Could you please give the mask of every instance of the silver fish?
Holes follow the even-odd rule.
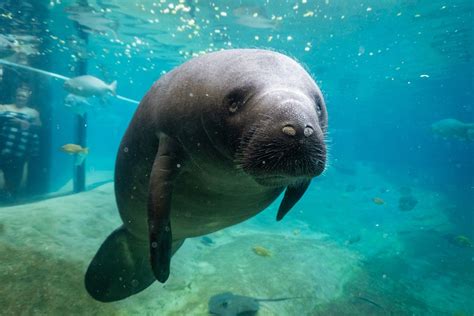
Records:
[[[474,123],[464,123],[460,121],[455,119],[450,118],[448,119],[444,119],[436,122],[431,125],[431,129],[434,134],[442,137],[443,138],[453,138],[461,140],[470,141],[474,141]]]
[[[236,21],[236,23],[244,26],[253,28],[258,29],[276,29],[277,27],[277,23],[272,20],[263,17],[257,16],[256,17],[252,16],[240,16]]]
[[[93,76],[89,75],[84,75],[78,77],[72,78],[66,81],[64,85],[65,90],[75,95],[85,97],[97,96],[98,97],[105,97],[109,93],[116,96],[116,90],[117,82],[113,81],[112,83],[108,84],[101,80]]]
[[[277,29],[277,22],[269,18],[264,7],[256,6],[242,6],[233,10],[233,14],[236,18],[236,23],[244,26],[259,29]]]
[[[96,33],[104,35],[111,35],[117,40],[117,34],[118,22],[110,19],[106,18],[104,14],[90,6],[71,6],[66,8],[65,12],[69,13],[68,17],[69,19],[78,23],[83,31],[90,33]]]
[[[80,96],[79,96],[72,94],[68,94],[65,99],[64,102],[65,107],[66,107],[73,112],[81,116],[93,109],[94,106],[89,102],[87,98]]]

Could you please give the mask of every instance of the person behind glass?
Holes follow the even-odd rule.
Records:
[[[27,85],[22,85],[16,89],[16,96],[14,104],[8,104],[0,105],[0,168],[3,172],[4,176],[4,182],[3,195],[5,200],[13,200],[18,196],[19,190],[23,176],[23,172],[25,164],[31,157],[36,156],[38,152],[39,142],[38,132],[41,125],[40,115],[36,110],[28,106],[28,103],[31,92]]]

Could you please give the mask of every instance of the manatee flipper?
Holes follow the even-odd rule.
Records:
[[[170,263],[172,252],[172,237],[170,217],[172,192],[174,180],[178,174],[181,162],[178,152],[179,144],[173,139],[161,133],[159,141],[159,146],[157,154],[155,158],[150,176],[148,203],[149,246],[152,270],[157,280],[163,283],[168,279],[170,271]]]
[[[307,180],[296,185],[287,187],[284,197],[280,205],[277,215],[277,221],[280,221],[290,210],[299,200],[303,195],[307,189],[311,181]]]
[[[137,293],[143,290],[152,284],[155,280],[149,263],[148,244],[146,240],[141,240],[135,237],[122,226],[109,235],[100,248],[90,264],[86,273],[85,280],[85,287],[90,295],[97,300],[104,302],[116,301]]]

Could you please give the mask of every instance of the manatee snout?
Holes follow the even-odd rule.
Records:
[[[266,182],[265,179],[275,179],[292,182],[298,179],[316,177],[324,171],[326,163],[326,146],[324,138],[324,132],[314,103],[307,100],[292,100],[280,102],[276,106],[274,99],[272,108],[265,107],[264,119],[256,123],[253,129],[244,137],[245,141],[242,145],[241,165],[246,172],[254,176],[258,182]]]

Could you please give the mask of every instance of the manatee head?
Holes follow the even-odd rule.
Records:
[[[325,103],[319,88],[314,84],[302,88],[297,85],[263,85],[258,82],[235,87],[225,93],[222,99],[215,124],[225,128],[225,132],[219,136],[227,138],[221,142],[227,144],[236,167],[253,177],[255,181],[263,185],[274,186],[284,186],[297,182],[306,181],[321,174],[325,170],[326,158],[326,150],[325,137],[328,121]]]
[[[182,72],[190,73],[176,91],[180,112],[169,115],[176,118],[172,126],[166,127],[170,130],[179,125],[184,131],[180,140],[190,147],[197,143],[201,145],[208,144],[222,157],[227,161],[231,161],[234,167],[250,176],[259,184],[280,187],[306,182],[322,173],[326,164],[326,146],[325,139],[328,123],[326,107],[321,91],[309,74],[299,63],[287,56],[269,51],[247,50],[237,50],[206,55],[191,62],[183,68]],[[170,74],[170,78],[180,77],[181,72]],[[183,126],[179,121],[194,122]]]
[[[228,103],[229,109],[237,126],[243,121],[252,122],[240,127],[242,132],[236,151],[236,162],[245,172],[253,176],[258,183],[269,185],[295,182],[320,175],[324,171],[326,160],[326,148],[324,137],[327,127],[327,112],[323,98],[317,86],[310,94],[294,88],[286,88],[272,87],[245,101],[246,95],[232,95]]]

